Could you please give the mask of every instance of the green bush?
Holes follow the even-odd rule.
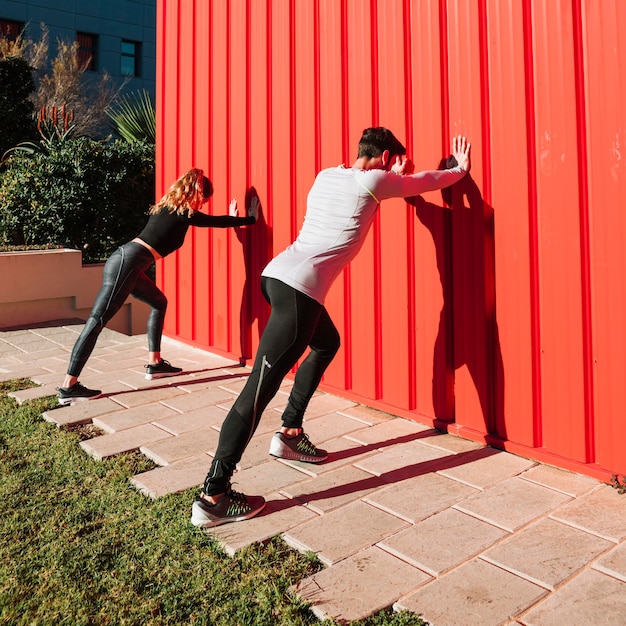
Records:
[[[40,148],[32,153],[16,150],[5,160],[0,177],[0,244],[13,245],[59,245],[83,250],[83,262],[97,262],[105,259],[121,244],[136,236],[145,223],[147,210],[154,201],[154,145],[143,142],[130,143],[120,140],[109,143],[98,142],[85,137],[77,138],[58,137],[40,143]]]
[[[0,58],[0,157],[8,149],[20,142],[32,139],[36,136],[36,127],[33,116],[34,107],[29,98],[35,87],[31,69],[26,60],[18,57]]]

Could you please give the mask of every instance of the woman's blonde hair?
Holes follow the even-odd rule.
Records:
[[[194,168],[188,171],[184,174],[175,182],[171,186],[165,195],[156,204],[152,206],[148,212],[150,214],[154,214],[158,213],[166,207],[170,213],[176,212],[180,214],[188,212],[190,216],[201,206],[203,202],[213,194],[213,188],[211,182],[204,174],[202,169]]]

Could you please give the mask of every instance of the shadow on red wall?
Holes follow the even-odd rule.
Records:
[[[259,213],[257,223],[252,227],[235,229],[238,239],[242,245],[245,268],[245,279],[242,292],[239,320],[240,324],[240,362],[244,363],[254,357],[252,345],[252,334],[256,321],[259,337],[266,324],[270,310],[269,306],[263,297],[260,288],[260,276],[263,269],[269,261],[269,247],[268,226],[265,220],[262,206],[256,189],[252,186],[245,193],[245,207],[246,215],[254,196],[259,200]]]
[[[414,206],[418,218],[430,232],[435,246],[437,262],[443,294],[443,305],[433,356],[432,401],[438,425],[445,429],[447,423],[455,422],[464,425],[473,420],[460,413],[455,386],[455,373],[461,366],[466,366],[478,395],[486,432],[500,439],[506,440],[506,427],[504,417],[504,374],[495,307],[494,209],[484,202],[481,192],[470,174],[454,185],[442,191],[443,204],[428,203],[420,196],[407,199],[408,203]],[[451,162],[443,159],[439,169],[454,166]]]

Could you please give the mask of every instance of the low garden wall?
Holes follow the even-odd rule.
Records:
[[[86,320],[101,284],[104,263],[83,265],[81,250],[65,249],[51,249],[8,252],[0,252],[0,329],[8,328],[58,320],[77,319]],[[130,297],[106,327],[130,335],[144,333],[149,310],[147,305]]]

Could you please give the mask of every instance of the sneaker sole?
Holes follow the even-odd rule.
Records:
[[[148,380],[158,379],[160,378],[176,376],[180,374],[182,374],[182,370],[181,372],[161,373],[149,374],[145,374],[145,379]]]
[[[328,459],[328,455],[321,457],[314,457],[301,454],[289,450],[282,452],[274,451],[270,450],[270,455],[276,458],[281,458],[281,459],[298,461],[310,463],[321,463]]]
[[[196,514],[197,507],[192,504],[192,509],[191,524],[200,528],[210,528],[232,522],[244,521],[255,516],[265,508],[266,502],[260,508],[243,515],[235,517],[211,519],[206,517],[203,512]]]
[[[88,401],[96,399],[102,397],[103,393],[89,397],[78,397],[66,398],[60,399],[62,398],[57,397],[59,405],[64,406],[70,405],[75,402]]]

